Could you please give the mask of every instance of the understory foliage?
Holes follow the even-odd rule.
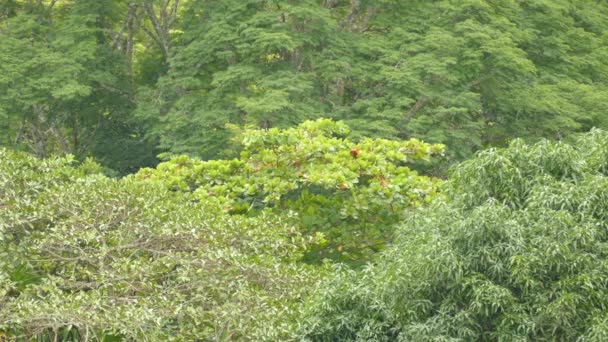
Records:
[[[145,183],[131,179],[115,180],[99,175],[99,166],[87,160],[76,168],[70,158],[40,160],[23,154],[0,149],[0,340],[21,339],[107,341],[120,339],[143,341],[179,340],[283,340],[299,313],[296,305],[324,272],[324,266],[310,267],[297,262],[307,246],[316,242],[304,238],[284,219],[263,209],[254,217],[232,216],[224,212],[218,203],[185,193],[176,193],[159,184]]]
[[[309,236],[315,236],[320,243],[306,254],[305,260],[313,262],[327,258],[347,262],[359,262],[367,259],[390,241],[394,225],[408,215],[408,209],[426,204],[435,196],[438,180],[419,175],[407,166],[413,161],[427,161],[443,152],[443,146],[427,144],[416,139],[401,141],[365,138],[356,143],[344,137],[350,132],[346,124],[326,119],[307,121],[295,128],[280,130],[276,128],[265,130],[248,129],[240,133],[238,142],[242,148],[239,159],[203,161],[185,156],[180,156],[161,164],[155,169],[143,169],[132,177],[137,180],[162,184],[170,189],[192,193],[193,198],[203,201],[214,201],[226,211],[235,215],[256,216],[268,209],[279,215],[290,216],[297,230]]]
[[[312,341],[364,340],[387,341],[606,341],[608,335],[608,131],[594,130],[571,143],[543,141],[530,146],[517,139],[504,149],[491,149],[460,165],[446,184],[446,199],[419,211],[398,230],[398,241],[373,264],[361,272],[340,270],[325,283],[317,296],[310,301],[300,329],[304,339]]]

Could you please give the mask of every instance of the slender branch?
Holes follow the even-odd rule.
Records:
[[[53,8],[57,2],[59,0],[52,0],[50,4],[49,5],[48,9],[49,13],[50,13],[50,12]]]
[[[127,38],[125,51],[128,61],[129,72],[132,73],[133,55],[133,51],[135,35],[140,26],[141,22],[141,16],[138,15],[138,6],[130,6],[129,10],[130,12],[127,23]]]
[[[404,116],[404,120],[406,123],[410,121],[417,113],[419,111],[429,103],[431,99],[427,96],[421,96],[423,97],[419,98],[412,108],[407,112],[406,112]]]
[[[114,33],[110,28],[110,34],[114,36],[114,40],[112,44],[112,49],[116,49],[117,48],[120,41],[120,39],[129,22],[130,18],[132,14],[131,7],[132,9],[132,4],[129,4],[129,9],[126,17],[117,33]]]
[[[159,20],[161,27],[163,30],[163,32],[165,32],[167,28],[166,25],[167,18],[168,16],[167,9],[171,0],[166,0],[162,5],[160,8],[159,13]]]
[[[153,32],[151,32],[147,27],[143,26],[142,26],[142,28],[146,34],[160,46],[161,44],[161,43]]]
[[[175,0],[171,9],[169,16],[169,26],[171,26],[171,25],[176,17],[177,17],[177,11],[179,4],[180,1],[179,0]]]
[[[358,14],[360,10],[361,4],[361,0],[351,0],[351,10],[348,15],[344,18],[340,25],[340,29],[350,28],[353,22]]]
[[[159,44],[165,56],[168,56],[169,48],[167,39],[166,34],[163,29],[154,11],[153,5],[152,5],[151,1],[144,1],[144,8],[149,18],[153,28],[157,36],[157,39],[155,39]]]
[[[19,129],[15,137],[14,144],[12,145],[16,146],[18,143],[24,131],[25,123],[25,116],[24,116],[20,123]]]
[[[57,144],[61,150],[64,154],[68,154],[72,152],[66,138],[54,124],[53,124],[51,128],[51,132],[55,137]]]

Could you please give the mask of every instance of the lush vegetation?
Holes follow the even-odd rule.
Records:
[[[407,141],[393,141],[382,139],[363,139],[357,144],[339,136],[348,134],[348,128],[343,123],[322,119],[314,122],[308,121],[293,129],[246,130],[238,137],[243,147],[239,159],[203,161],[181,156],[161,164],[155,169],[143,169],[135,175],[135,179],[162,183],[169,189],[191,192],[196,199],[217,201],[228,213],[252,216],[270,208],[279,216],[288,212],[299,232],[322,239],[323,243],[307,253],[306,261],[315,262],[328,258],[353,264],[366,260],[390,240],[394,225],[407,216],[407,209],[418,207],[430,201],[436,195],[438,180],[419,175],[405,165],[414,161],[427,160],[443,151],[443,145],[429,145],[414,139]]]
[[[157,163],[156,157],[187,153],[207,160],[238,155],[229,143],[232,132],[225,124],[286,128],[310,119],[325,117],[346,121],[355,137],[413,138],[449,145],[448,154],[459,161],[481,148],[505,144],[512,138],[562,137],[594,127],[607,127],[607,49],[608,9],[602,2],[565,0],[497,0],[433,1],[305,0],[301,1],[261,0],[190,1],[186,0],[4,0],[0,6],[0,112],[3,144],[44,156],[55,153],[71,153],[81,160],[91,155],[106,167],[123,174]]]
[[[291,146],[273,144],[305,132],[318,132],[319,136],[302,140],[303,146],[320,141],[345,141],[324,136],[318,129],[344,128],[340,124],[323,121],[284,131],[249,131],[243,136],[260,149],[256,155],[245,149],[244,160],[200,162],[182,157],[118,181],[99,174],[100,166],[88,160],[74,168],[70,159],[39,160],[20,153],[0,150],[0,243],[2,247],[0,329],[8,337],[38,336],[86,339],[189,339],[230,340],[234,339],[383,340],[603,340],[608,334],[606,319],[608,304],[608,267],[606,249],[608,225],[608,132],[594,130],[571,143],[543,141],[531,146],[518,139],[505,149],[490,149],[457,167],[432,205],[411,210],[413,197],[409,197],[399,219],[375,218],[385,229],[400,220],[406,223],[396,229],[398,239],[372,263],[361,270],[305,264],[306,250],[321,251],[327,242],[323,234],[313,233],[299,205],[306,192],[282,202],[282,194],[260,186],[258,178],[306,187],[308,181],[294,181],[290,172],[269,174],[270,170],[244,171],[274,147],[285,150]],[[292,169],[310,177],[329,167],[324,177],[335,190],[325,189],[319,192],[326,201],[307,201],[307,208],[336,210],[345,203],[339,183],[343,174],[332,172],[331,163],[318,165],[319,159],[311,159],[311,170]],[[403,196],[398,192],[369,194],[374,182],[359,186],[345,200],[366,194],[373,205],[389,207]],[[360,235],[350,236],[351,248],[368,233],[369,215],[351,219]],[[264,196],[263,205],[234,210],[240,200]],[[355,160],[350,150],[333,155],[357,161],[367,152],[362,149]],[[403,184],[429,186],[424,178]],[[346,227],[328,225],[338,232]]]
[[[575,141],[574,145],[544,141],[530,147],[517,139],[506,149],[485,151],[456,169],[445,189],[446,198],[415,214],[398,229],[398,241],[372,265],[362,271],[340,271],[324,284],[308,307],[303,332],[309,340],[328,341],[344,340],[405,341],[555,341],[602,341],[608,338],[608,164],[608,132],[596,130]]]
[[[227,340],[231,339],[280,340],[299,313],[294,306],[323,273],[323,267],[312,268],[297,262],[306,247],[317,242],[301,235],[284,220],[268,212],[263,212],[254,218],[227,215],[215,202],[196,200],[185,194],[172,192],[157,184],[146,184],[128,179],[114,180],[92,172],[97,171],[94,164],[86,163],[76,168],[71,167],[68,159],[38,160],[23,154],[0,150],[0,329],[5,336],[25,338],[37,336],[53,340],[57,335],[61,339],[97,340],[121,337],[130,340],[164,340],[175,338],[182,340]]]
[[[88,339],[114,338],[162,340],[170,338],[216,340],[244,339],[279,340],[291,336],[301,314],[301,302],[328,268],[320,262],[330,259],[356,264],[366,260],[390,240],[392,229],[408,208],[420,206],[433,196],[437,182],[417,174],[403,165],[409,159],[427,159],[444,147],[412,141],[364,140],[356,147],[346,139],[334,137],[348,133],[346,125],[328,120],[319,120],[286,130],[249,130],[242,133],[242,158],[233,160],[199,161],[183,156],[119,180],[100,175],[100,166],[89,160],[74,168],[70,158],[39,160],[21,153],[0,150],[0,242],[2,248],[0,328],[11,336],[25,337],[36,336]]]
[[[602,1],[580,0],[221,0],[1,0],[0,5],[0,341],[278,340],[599,341],[608,340],[608,179],[608,7]]]

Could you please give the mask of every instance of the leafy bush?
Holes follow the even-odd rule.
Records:
[[[365,260],[376,251],[382,248],[392,233],[392,225],[401,220],[406,209],[426,204],[435,194],[438,181],[418,174],[407,166],[410,162],[427,160],[443,152],[443,146],[427,144],[417,140],[397,141],[382,139],[364,139],[356,143],[344,138],[349,130],[345,124],[325,119],[305,122],[296,128],[287,129],[249,130],[243,131],[238,140],[243,148],[240,159],[203,161],[181,156],[159,165],[157,169],[143,169],[133,178],[148,182],[159,182],[171,189],[193,192],[194,197],[204,201],[214,200],[230,213],[256,215],[260,209],[272,208],[279,215],[291,211],[298,213],[294,222],[304,234],[320,237],[326,242],[307,255],[307,260],[314,261],[329,257],[335,260],[354,262]]]
[[[595,130],[571,143],[545,141],[529,146],[518,140],[505,149],[491,149],[460,165],[446,184],[446,199],[418,212],[400,228],[398,242],[382,254],[375,264],[360,272],[343,270],[325,283],[317,296],[310,301],[300,331],[308,341],[362,340],[391,341],[575,341],[605,341],[608,337],[608,162],[608,132]]]
[[[305,239],[284,219],[262,209],[256,217],[233,216],[226,214],[218,204],[189,194],[173,192],[158,184],[148,184],[130,179],[116,180],[95,174],[99,167],[89,161],[76,168],[70,166],[70,159],[39,160],[22,154],[0,150],[0,339],[24,338],[98,340],[116,338],[131,340],[279,340],[287,338],[288,327],[299,314],[297,304],[324,273],[324,267],[312,267],[295,263],[312,241]]]

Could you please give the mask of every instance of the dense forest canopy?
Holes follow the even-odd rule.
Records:
[[[595,127],[606,127],[608,60],[607,40],[608,8],[602,2],[562,0],[369,1],[363,0],[244,1],[116,0],[52,0],[28,1],[6,0],[0,7],[0,112],[4,120],[2,144],[45,156],[55,153],[72,153],[80,159],[91,155],[107,167],[121,173],[156,164],[156,157],[184,153],[208,159],[235,155],[226,123],[262,127],[288,127],[309,119],[326,117],[343,120],[352,128],[353,137],[417,138],[450,146],[448,153],[459,161],[480,148],[505,144],[510,138],[557,138]]]
[[[604,341],[608,339],[607,197],[608,143],[608,4],[593,0],[0,0],[0,341],[280,340],[307,341],[470,341]]]

